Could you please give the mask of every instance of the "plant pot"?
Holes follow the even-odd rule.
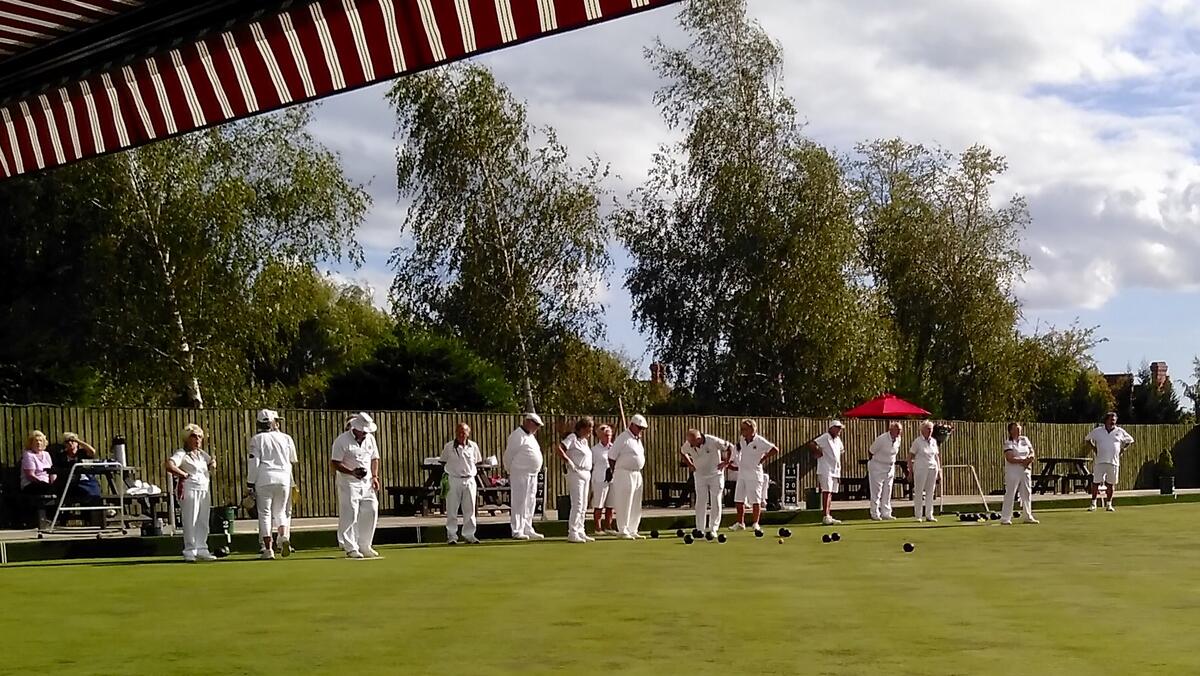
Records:
[[[1170,495],[1174,494],[1175,482],[1175,476],[1164,476],[1159,478],[1160,495]]]

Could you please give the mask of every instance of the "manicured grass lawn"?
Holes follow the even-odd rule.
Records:
[[[1116,513],[1041,512],[1041,526],[942,523],[843,524],[840,543],[822,544],[823,527],[796,526],[786,543],[736,532],[726,545],[671,539],[572,545],[559,541],[529,544],[503,542],[479,546],[383,547],[383,560],[349,561],[326,549],[268,563],[241,557],[195,566],[166,560],[80,562],[0,567],[0,598],[6,599],[0,634],[6,638],[0,673],[141,674],[653,674],[657,676],[715,674],[1196,674],[1200,663],[1200,505],[1127,507]],[[912,555],[900,550],[906,540],[918,546]]]

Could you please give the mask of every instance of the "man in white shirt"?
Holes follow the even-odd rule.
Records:
[[[591,504],[593,509],[594,527],[597,534],[603,532],[613,535],[617,534],[613,509],[613,502],[610,489],[610,484],[605,478],[609,468],[608,457],[613,444],[613,428],[607,424],[597,427],[598,443],[592,446],[593,467],[591,478]],[[604,523],[608,525],[607,529],[602,528]]]
[[[830,425],[827,432],[813,440],[808,446],[817,457],[817,473],[818,487],[822,495],[823,525],[833,525],[842,523],[831,515],[832,496],[838,491],[838,484],[840,479],[841,459],[844,449],[844,443],[840,436],[843,426],[840,421],[834,420]]]
[[[870,505],[869,509],[871,521],[894,520],[891,503],[894,482],[896,462],[901,441],[902,428],[899,422],[889,422],[888,430],[877,437],[868,449],[868,477],[870,492]]]
[[[544,539],[544,535],[536,532],[533,527],[533,519],[536,509],[538,475],[542,468],[544,460],[536,434],[543,421],[535,412],[524,413],[521,425],[509,435],[503,455],[503,461],[509,475],[510,489],[510,523],[512,538],[517,540]]]
[[[639,413],[630,418],[627,429],[618,436],[609,455],[609,471],[606,477],[611,484],[619,538],[625,539],[640,539],[639,531],[642,507],[643,487],[642,470],[645,464],[645,451],[641,437],[648,426],[646,419]]]
[[[595,539],[585,534],[586,511],[588,502],[588,490],[590,485],[593,466],[593,458],[590,440],[594,422],[591,417],[582,417],[574,424],[574,432],[562,440],[556,449],[564,464],[568,494],[570,501],[570,511],[568,517],[568,541],[574,543],[586,543]]]
[[[1117,413],[1109,412],[1105,417],[1103,426],[1096,427],[1087,435],[1086,440],[1095,450],[1095,460],[1091,490],[1092,500],[1087,511],[1096,511],[1100,484],[1105,485],[1106,495],[1105,507],[1107,511],[1115,511],[1113,504],[1113,495],[1115,486],[1119,479],[1120,456],[1124,449],[1135,443],[1133,437],[1117,424]]]
[[[278,542],[282,556],[286,557],[291,554],[290,540],[285,525],[285,513],[293,480],[293,464],[298,462],[295,443],[291,436],[279,430],[280,417],[276,411],[262,408],[256,415],[259,432],[249,441],[247,479],[250,488],[254,493],[258,512],[259,532],[263,545],[260,555],[262,559],[274,559],[272,524],[278,524]]]
[[[737,481],[735,489],[735,501],[737,520],[730,530],[745,530],[745,504],[752,504],[753,527],[756,532],[761,530],[760,522],[763,500],[762,483],[768,481],[763,466],[767,459],[778,452],[777,447],[757,433],[757,424],[753,419],[743,419],[740,425],[741,437],[738,441],[736,450],[737,460]]]
[[[467,543],[477,544],[476,531],[477,465],[483,460],[477,443],[470,439],[471,429],[467,423],[461,421],[456,427],[454,439],[446,443],[439,459],[447,476],[448,486],[446,501],[446,523],[447,541],[451,546],[458,543],[458,516],[461,511],[463,521],[462,536]]]
[[[715,536],[720,527],[724,481],[724,470],[728,465],[734,450],[733,445],[723,439],[702,433],[699,429],[689,429],[680,452],[682,458],[692,471],[695,487],[696,529]]]
[[[372,548],[374,534],[378,519],[378,493],[380,489],[379,471],[380,457],[374,436],[377,426],[367,413],[360,412],[349,421],[349,429],[337,437],[332,445],[330,466],[337,474],[337,484],[339,503],[339,525],[340,541],[347,557],[357,559],[379,557],[378,552]]]

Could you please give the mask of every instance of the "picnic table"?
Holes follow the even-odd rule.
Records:
[[[1088,458],[1060,457],[1037,458],[1041,466],[1039,472],[1033,475],[1033,489],[1035,493],[1042,494],[1048,491],[1055,493],[1071,493],[1089,490],[1092,474],[1088,466]]]
[[[662,481],[654,483],[659,495],[658,503],[663,507],[686,507],[691,504],[692,490],[692,482],[685,482]]]
[[[443,466],[437,457],[426,457],[421,466],[427,472],[427,477],[421,486],[389,486],[385,489],[393,501],[393,513],[397,516],[428,516],[438,513],[445,513],[445,506],[441,488],[442,477],[445,473]],[[511,492],[510,486],[498,484],[490,473],[495,466],[488,457],[477,464],[477,508],[483,508],[491,515],[509,508]]]

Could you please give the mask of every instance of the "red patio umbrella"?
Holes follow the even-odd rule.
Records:
[[[921,416],[929,416],[929,411],[906,401],[890,393],[886,393],[849,410],[843,413],[843,417],[854,418],[897,418]]]

